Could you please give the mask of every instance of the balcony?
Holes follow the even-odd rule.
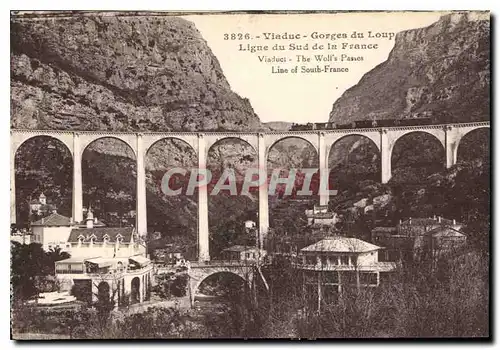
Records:
[[[83,274],[84,272],[83,270],[79,270],[65,269],[56,269],[55,272],[57,274]]]
[[[388,272],[392,271],[396,269],[396,263],[392,262],[377,262],[376,264],[364,265],[360,265],[356,266],[354,265],[350,265],[316,264],[293,263],[294,268],[303,270],[320,271],[363,271],[384,272]]]
[[[218,266],[245,266],[256,265],[258,259],[249,259],[247,260],[214,260],[199,262],[190,262],[191,267]]]

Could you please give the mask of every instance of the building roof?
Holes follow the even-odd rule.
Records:
[[[327,212],[325,213],[306,213],[306,216],[309,218],[326,219],[330,219],[334,218],[335,214],[334,212]]]
[[[94,218],[93,223],[93,227],[106,227],[106,225],[105,223],[101,221],[96,218]],[[83,220],[78,226],[81,228],[85,228],[87,227],[86,220]]]
[[[34,199],[30,201],[30,204],[42,204],[41,199],[45,199],[48,198],[44,195],[43,191],[39,196],[38,199]]]
[[[300,251],[307,252],[322,252],[359,253],[372,251],[377,250],[382,248],[375,245],[361,240],[356,238],[344,237],[337,236],[339,237],[329,237],[322,240],[304,248]]]
[[[84,237],[83,241],[85,242],[90,241],[91,236],[95,235],[94,242],[103,242],[106,235],[108,235],[110,242],[115,242],[120,235],[121,235],[124,243],[130,243],[134,229],[133,227],[114,228],[106,227],[97,227],[95,228],[84,228],[72,229],[69,237],[67,242],[74,243],[78,243],[80,235]]]
[[[32,223],[31,222],[31,226],[70,226],[71,224],[71,219],[57,213],[53,213],[48,216],[41,219]]]
[[[436,228],[431,230],[426,233],[432,235],[432,237],[466,237],[466,235],[461,232],[450,227],[438,227]]]
[[[372,229],[372,232],[387,232],[391,233],[393,232],[397,232],[397,228],[395,227],[374,227],[376,228]]]
[[[223,250],[224,251],[237,252],[241,252],[249,250],[254,250],[258,249],[257,247],[253,246],[248,246],[237,245],[230,247]]]
[[[61,264],[68,263],[83,263],[86,258],[82,257],[70,257],[70,258],[62,260],[56,261],[55,264],[58,264],[63,263]]]
[[[459,223],[455,222],[452,220],[444,218],[434,217],[436,218],[410,218],[402,222],[401,225],[421,226],[438,225],[460,225]]]
[[[137,264],[142,267],[148,265],[150,262],[151,261],[147,258],[143,256],[139,255],[134,255],[136,256],[131,256],[129,257],[129,261],[135,262]]]
[[[379,272],[389,272],[394,270],[397,268],[397,264],[394,262],[378,261],[375,265],[374,263],[374,267],[376,267]]]
[[[85,263],[89,263],[97,265],[100,267],[109,267],[113,265],[113,260],[100,257],[95,258],[85,259]]]

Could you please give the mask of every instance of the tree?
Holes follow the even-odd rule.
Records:
[[[46,253],[48,258],[49,262],[54,262],[54,263],[58,261],[67,259],[71,257],[71,255],[67,252],[62,251],[62,249],[58,246],[54,247],[53,247]],[[53,270],[52,274],[56,273],[55,272],[55,264],[52,264],[54,270]]]
[[[54,269],[53,261],[49,255],[43,250],[41,245],[37,243],[32,243],[28,245],[24,245],[17,242],[11,242],[11,282],[13,290],[13,297],[21,300],[25,300],[37,295],[39,291],[36,285],[37,278],[44,278],[53,273]]]

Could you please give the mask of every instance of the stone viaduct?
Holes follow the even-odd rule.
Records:
[[[490,121],[482,122],[439,125],[404,126],[396,127],[356,129],[335,129],[331,130],[252,132],[148,132],[138,133],[128,132],[31,130],[11,129],[11,160],[10,165],[11,177],[11,222],[15,223],[16,218],[15,177],[15,155],[20,146],[29,139],[42,136],[50,137],[58,140],[68,148],[73,158],[73,172],[72,213],[75,221],[83,221],[82,166],[82,156],[84,151],[93,141],[104,138],[113,138],[125,142],[135,153],[137,170],[136,203],[136,227],[139,234],[147,233],[146,204],[145,158],[149,149],[158,141],[171,138],[180,140],[190,145],[198,157],[198,168],[205,169],[209,150],[216,143],[225,139],[239,139],[251,145],[258,156],[258,166],[260,170],[267,170],[267,156],[273,145],[282,140],[293,137],[303,139],[313,146],[319,156],[320,182],[328,180],[328,159],[331,148],[344,137],[355,135],[370,139],[379,150],[381,162],[381,183],[387,183],[391,177],[391,157],[394,146],[401,137],[410,133],[419,132],[429,134],[436,138],[445,149],[446,159],[446,167],[452,167],[456,163],[458,146],[462,137],[473,130],[490,127]],[[207,186],[200,186],[198,193],[198,227],[199,261],[210,261],[209,246],[208,205]],[[261,245],[269,227],[268,198],[267,186],[259,186],[259,234]],[[320,197],[320,204],[325,205],[329,202],[328,194],[322,193]]]
[[[191,305],[193,305],[200,286],[203,281],[210,276],[220,273],[229,273],[238,276],[244,281],[249,290],[255,287],[253,283],[256,277],[256,262],[248,261],[216,261],[196,262],[191,263],[188,270],[189,279],[188,290],[188,297],[189,295]],[[177,269],[175,266],[156,268],[155,274],[174,272]]]

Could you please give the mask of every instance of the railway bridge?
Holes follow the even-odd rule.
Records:
[[[15,154],[21,145],[32,138],[43,136],[56,139],[66,146],[73,158],[73,176],[72,207],[73,219],[78,222],[83,220],[82,167],[82,156],[85,149],[94,141],[104,138],[113,138],[125,142],[133,151],[136,158],[137,183],[136,190],[136,227],[139,234],[145,234],[147,230],[145,166],[145,158],[149,149],[156,143],[164,139],[176,139],[187,143],[197,155],[199,171],[205,169],[209,150],[216,143],[225,139],[237,139],[248,143],[258,155],[258,168],[267,173],[267,155],[275,143],[288,138],[297,138],[307,141],[318,153],[320,183],[328,183],[328,159],[331,148],[344,137],[355,135],[365,137],[372,141],[380,152],[381,166],[381,183],[387,183],[391,177],[391,157],[394,146],[401,137],[411,133],[419,132],[431,135],[443,146],[446,156],[446,167],[451,167],[456,163],[458,146],[465,134],[477,129],[490,127],[490,121],[481,122],[434,125],[405,126],[378,128],[295,131],[237,132],[140,132],[82,131],[44,130],[31,130],[11,129],[11,159],[10,163],[11,179],[11,223],[16,222],[15,174]],[[200,186],[198,192],[198,258],[201,262],[210,260],[209,248],[208,203],[207,186]],[[259,220],[258,227],[261,246],[269,227],[268,192],[267,186],[259,186]],[[326,205],[329,200],[328,190],[320,194],[320,205]]]
[[[200,262],[187,262],[187,271],[189,278],[188,292],[190,299],[191,305],[193,305],[196,295],[202,282],[209,277],[215,274],[222,273],[230,273],[239,277],[245,282],[249,289],[254,288],[254,283],[257,272],[257,263],[254,261],[247,261],[216,260]],[[154,273],[158,274],[172,272],[176,271],[180,267],[176,266],[170,265],[168,266],[157,266]]]

